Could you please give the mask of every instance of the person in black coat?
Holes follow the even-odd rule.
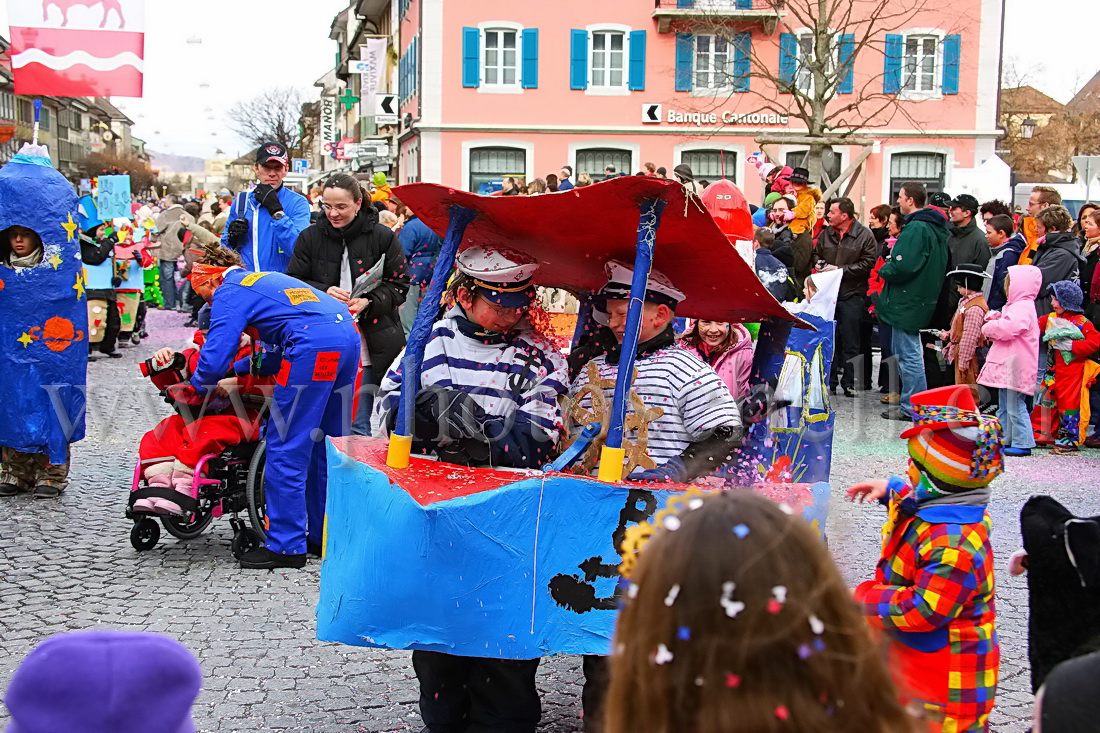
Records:
[[[362,383],[353,434],[368,434],[374,393],[381,379],[406,343],[397,310],[405,300],[410,281],[405,255],[396,236],[391,229],[379,223],[376,210],[363,202],[363,192],[357,180],[348,174],[336,174],[325,182],[322,195],[324,217],[301,232],[297,240],[286,273],[348,304],[350,311],[356,315],[360,332],[365,343]],[[384,259],[378,283],[360,298],[351,298],[356,281]]]

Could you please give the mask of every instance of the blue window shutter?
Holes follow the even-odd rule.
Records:
[[[780,39],[779,77],[782,87],[778,90],[782,93],[790,93],[795,83],[798,48],[797,36],[791,33],[781,33]]]
[[[944,36],[943,45],[943,61],[942,94],[947,95],[958,95],[959,89],[961,42],[961,36],[956,34]]]
[[[735,9],[752,9],[752,0],[735,0]]]
[[[675,91],[692,91],[693,85],[694,40],[692,34],[686,33],[677,33],[675,41]]]
[[[522,37],[521,41],[522,49],[521,86],[526,89],[538,88],[538,29],[531,28],[522,30]]]
[[[901,34],[887,34],[885,41],[885,58],[883,90],[885,94],[896,94],[900,93],[902,86],[903,38]]]
[[[689,9],[693,8],[695,4],[695,0],[677,0],[677,9]]]
[[[463,53],[462,82],[464,88],[479,88],[480,78],[480,30],[475,27],[463,27]]]
[[[842,75],[841,80],[836,91],[841,94],[851,94],[854,90],[854,82],[853,59],[855,48],[855,34],[846,33],[841,35],[839,45],[839,50],[838,59]]]
[[[575,90],[586,89],[588,84],[588,34],[586,30],[571,29],[570,71],[570,88]]]
[[[635,91],[645,90],[646,37],[646,30],[639,30],[629,32],[629,56],[628,79],[628,89]]]
[[[748,92],[750,88],[751,56],[751,32],[739,32],[734,34],[733,91],[739,93]]]

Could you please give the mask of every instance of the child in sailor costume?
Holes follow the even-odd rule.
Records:
[[[567,371],[565,360],[544,337],[534,331],[525,316],[535,291],[530,281],[538,268],[537,260],[503,246],[479,245],[464,250],[457,259],[457,271],[448,289],[455,303],[434,325],[425,351],[413,427],[414,446],[449,462],[475,466],[537,467],[550,460],[560,431],[561,417],[557,399],[566,389]],[[413,652],[413,663],[420,685],[420,709],[427,731],[490,730],[511,733],[533,733],[542,714],[534,679],[540,659],[512,660],[466,657],[418,650]],[[402,353],[381,382],[372,430],[394,430],[402,376]]]

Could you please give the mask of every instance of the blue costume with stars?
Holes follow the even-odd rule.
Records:
[[[307,537],[313,544],[321,545],[327,475],[324,435],[345,435],[350,433],[352,394],[360,356],[360,339],[346,305],[300,281],[280,273],[247,271],[237,268],[229,270],[212,298],[210,329],[190,384],[203,394],[225,376],[237,352],[241,333],[250,326],[275,357],[281,352],[282,361],[266,431],[267,448],[264,482],[267,520],[266,548],[279,554],[305,554]]]
[[[27,145],[0,170],[0,314],[0,445],[20,452],[46,454],[51,465],[66,463],[68,444],[84,438],[88,344],[87,303],[76,228],[77,198],[71,184],[54,169],[43,148]],[[9,260],[11,250],[6,230],[15,225],[35,230],[42,241],[42,260],[32,267],[12,267]]]

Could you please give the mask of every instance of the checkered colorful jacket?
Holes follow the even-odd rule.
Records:
[[[870,625],[885,632],[889,639],[891,671],[904,697],[943,719],[943,732],[984,731],[994,702],[999,664],[999,647],[995,629],[993,555],[989,537],[992,524],[984,506],[943,505],[918,508],[915,515],[899,515],[884,540],[883,555],[878,563],[875,580],[861,583],[854,593]],[[908,483],[895,478],[890,503],[894,508],[913,491]]]

